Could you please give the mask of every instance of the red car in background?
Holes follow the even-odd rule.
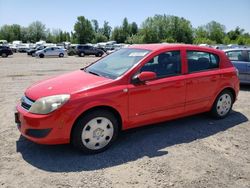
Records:
[[[215,118],[223,118],[228,115],[237,97],[239,89],[239,83],[237,71],[227,57],[224,52],[209,48],[179,44],[146,44],[144,45],[135,45],[117,51],[80,70],[39,82],[28,88],[17,107],[15,119],[21,134],[33,142],[44,144],[54,144],[71,143],[78,148],[87,153],[96,153],[106,150],[114,141],[120,131],[199,113],[210,111]]]

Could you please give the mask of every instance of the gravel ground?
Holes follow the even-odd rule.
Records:
[[[85,65],[96,60],[96,57],[86,57],[48,58],[40,59],[29,57],[24,54],[15,54],[10,58],[0,58],[0,134],[0,187],[119,187],[193,187],[230,187],[235,188],[250,187],[250,86],[241,86],[241,90],[238,98],[229,117],[223,120],[214,120],[202,114],[124,132],[115,144],[109,149],[101,154],[91,155],[85,155],[68,145],[47,146],[35,144],[21,137],[14,122],[14,107],[26,88],[33,83],[39,80],[81,68]]]

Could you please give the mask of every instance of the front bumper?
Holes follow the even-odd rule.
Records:
[[[70,131],[72,126],[71,122],[67,121],[63,115],[65,113],[60,113],[60,111],[56,111],[52,113],[45,115],[34,114],[30,113],[25,109],[19,105],[17,105],[16,110],[17,108],[17,112],[15,114],[15,121],[19,130],[23,136],[32,141],[36,143],[43,144],[60,144],[69,143],[70,141]]]

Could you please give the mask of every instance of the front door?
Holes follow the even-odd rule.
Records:
[[[137,84],[131,84],[129,88],[129,117],[130,121],[138,125],[143,124],[148,124],[152,121],[163,120],[169,117],[180,114],[184,112],[185,96],[186,85],[185,84],[185,76],[181,74],[181,64],[180,51],[169,51],[156,56],[152,60],[148,62],[140,69],[138,73],[145,71],[155,72],[157,76],[157,79],[143,83]]]

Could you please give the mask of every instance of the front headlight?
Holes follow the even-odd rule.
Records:
[[[41,114],[47,114],[57,109],[67,102],[70,98],[70,95],[66,94],[62,94],[64,95],[57,95],[45,97],[39,99],[33,103],[30,109],[29,110],[30,113]]]

